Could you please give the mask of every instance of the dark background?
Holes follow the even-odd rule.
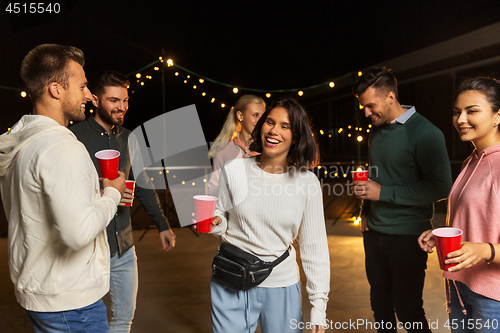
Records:
[[[21,61],[29,50],[41,43],[57,43],[77,46],[85,52],[87,77],[97,70],[114,69],[126,74],[134,81],[137,70],[163,56],[200,75],[235,86],[266,90],[300,88],[330,81],[384,61],[500,21],[500,1],[324,1],[320,2],[290,1],[259,2],[225,1],[72,1],[62,0],[60,14],[10,14],[3,10],[13,3],[4,1],[0,15],[0,87],[23,88],[19,73]],[[165,112],[196,103],[207,141],[212,141],[218,133],[229,108],[240,95],[250,92],[242,89],[235,95],[230,88],[207,82],[199,84],[194,74],[186,85],[183,81],[188,73],[173,67],[165,69]],[[130,107],[124,126],[132,129],[163,112],[161,71],[154,71],[152,67],[141,72],[145,86],[132,85]],[[21,98],[18,90],[0,89],[1,113],[0,132],[4,132],[32,108],[29,98]],[[308,107],[314,126],[320,129],[328,111],[319,107]],[[336,160],[335,150],[328,149],[322,142],[325,160]],[[313,102],[305,96],[299,98],[295,92],[288,93],[306,104]],[[265,93],[257,92],[268,101],[285,94],[273,93],[270,99],[265,98]],[[352,112],[352,104],[336,112]],[[347,126],[352,120],[343,115],[342,121]],[[208,93],[208,97],[201,97],[201,91]],[[333,88],[329,94],[336,95],[337,91]],[[145,79],[145,75],[151,75],[153,79]],[[449,123],[436,125],[451,127]],[[214,96],[217,102],[209,103]],[[444,93],[443,98],[451,99]]]

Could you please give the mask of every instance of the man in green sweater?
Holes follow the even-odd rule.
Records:
[[[370,69],[361,76],[353,87],[353,93],[358,99],[363,108],[366,117],[370,118],[374,127],[369,140],[370,180],[363,182],[353,182],[353,188],[358,198],[363,199],[361,214],[365,253],[365,264],[367,276],[370,286],[371,305],[379,332],[396,332],[398,326],[395,314],[400,322],[399,327],[404,328],[409,332],[430,332],[423,308],[422,294],[424,285],[427,254],[420,249],[417,240],[419,235],[430,228],[433,215],[433,203],[447,197],[452,185],[450,165],[443,135],[441,131],[421,115],[416,112],[415,107],[402,105],[398,102],[397,82],[393,74],[384,68],[375,67]]]

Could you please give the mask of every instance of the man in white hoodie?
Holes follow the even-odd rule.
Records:
[[[108,332],[106,309],[101,299],[109,290],[109,249],[105,231],[106,226],[115,214],[125,187],[125,180],[122,172],[116,180],[103,180],[104,192],[100,195],[98,175],[86,149],[67,128],[70,121],[84,120],[85,103],[92,99],[83,68],[84,62],[83,52],[75,47],[50,44],[43,44],[31,50],[22,62],[21,75],[33,104],[33,115],[26,115],[8,132],[0,136],[0,188],[4,207],[9,224],[9,266],[17,300],[27,312],[36,332]]]

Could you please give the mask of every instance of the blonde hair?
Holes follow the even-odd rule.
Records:
[[[262,104],[265,106],[263,99],[255,95],[248,94],[240,97],[234,106],[230,109],[220,133],[216,138],[209,152],[209,157],[214,158],[220,150],[224,148],[226,144],[233,140],[241,131],[241,124],[238,120],[236,115],[238,111],[244,113],[248,105],[253,104]]]

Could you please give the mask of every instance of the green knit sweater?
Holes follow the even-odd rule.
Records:
[[[370,171],[370,179],[381,185],[380,201],[364,201],[361,214],[369,216],[368,227],[372,230],[387,234],[408,234],[419,235],[424,231],[431,228],[430,220],[433,216],[433,203],[446,198],[449,194],[452,183],[450,165],[443,135],[441,131],[429,121],[416,112],[403,124],[399,123],[385,124],[373,128],[369,143]]]

